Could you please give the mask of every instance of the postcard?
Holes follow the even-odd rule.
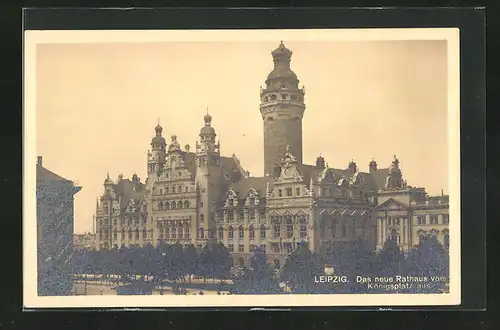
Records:
[[[460,194],[459,29],[446,28],[388,29],[77,31],[25,31],[23,264],[24,302],[25,308],[122,307],[255,307],[344,306],[414,306],[459,305],[460,301]]]

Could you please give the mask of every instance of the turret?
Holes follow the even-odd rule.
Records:
[[[196,183],[200,193],[198,203],[197,230],[196,236],[201,242],[209,244],[216,243],[215,202],[219,196],[221,190],[219,185],[222,177],[222,172],[220,164],[220,144],[216,140],[217,135],[212,124],[212,118],[208,112],[204,117],[204,126],[200,129],[199,140],[196,144]]]
[[[166,142],[162,134],[163,130],[158,121],[158,124],[155,128],[155,135],[151,141],[151,148],[152,146],[151,152],[148,152],[148,173],[159,172],[163,166],[165,162],[166,146]]]

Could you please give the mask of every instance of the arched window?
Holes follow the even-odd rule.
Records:
[[[147,230],[145,229],[143,229],[143,238],[146,239],[147,237]]]
[[[183,205],[182,201],[178,201],[177,205],[178,203],[178,207],[180,210],[183,206]]]
[[[233,239],[234,235],[234,231],[232,226],[229,226],[228,229],[228,237],[229,239]]]
[[[103,238],[103,232],[101,228],[99,231],[99,240],[102,240]]]
[[[255,237],[255,230],[253,225],[250,225],[249,230],[249,235],[250,239],[254,239]]]
[[[244,238],[244,230],[243,226],[239,226],[238,230],[239,232],[239,238],[242,239]]]
[[[170,204],[167,200],[164,205],[165,210],[166,209],[170,209]]]
[[[128,235],[128,239],[129,241],[132,240],[132,229],[129,229]]]
[[[188,200],[187,199],[184,203],[184,208],[189,208],[190,206],[190,204]]]
[[[138,240],[139,238],[139,230],[140,229],[136,228],[135,235],[135,239]]]
[[[201,239],[205,238],[204,228],[200,228],[199,233],[200,231],[200,237]]]
[[[260,239],[265,239],[266,237],[266,229],[264,225],[261,225],[260,228]]]
[[[275,101],[277,99],[277,95],[276,94],[272,94],[270,97],[270,98],[271,101]]]
[[[175,209],[176,207],[176,202],[174,201],[172,201],[171,205],[171,209]]]
[[[160,210],[163,210],[164,207],[163,202],[160,201],[158,205],[158,209]]]
[[[223,240],[223,227],[219,227],[218,234],[218,238],[219,240]]]
[[[125,240],[125,229],[122,229],[121,232],[121,240]]]

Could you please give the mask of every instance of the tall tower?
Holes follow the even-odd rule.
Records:
[[[196,182],[199,195],[197,208],[198,212],[197,219],[197,231],[196,236],[199,242],[203,242],[208,244],[212,244],[216,242],[215,202],[221,190],[219,186],[221,181],[222,173],[220,159],[220,144],[216,140],[216,134],[215,130],[211,125],[212,117],[207,113],[204,117],[205,125],[200,129],[199,140],[196,144]]]
[[[260,110],[262,116],[264,127],[264,175],[274,175],[276,166],[280,164],[281,158],[289,145],[293,153],[296,157],[298,163],[302,163],[302,120],[305,109],[304,98],[305,90],[298,86],[299,81],[295,73],[291,70],[290,65],[292,53],[282,42],[272,53],[274,64],[274,68],[268,76],[266,82],[266,87],[261,89],[260,95],[261,99]]]
[[[162,128],[159,123],[155,128],[155,135],[152,139],[151,144],[152,149],[151,152],[148,152],[148,174],[153,174],[159,172],[163,166],[165,162],[166,150],[166,142],[162,134]]]

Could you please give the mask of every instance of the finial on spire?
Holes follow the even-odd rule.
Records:
[[[157,122],[158,125],[160,125],[160,117],[158,117]]]
[[[107,172],[107,179],[110,179],[109,172]]]

